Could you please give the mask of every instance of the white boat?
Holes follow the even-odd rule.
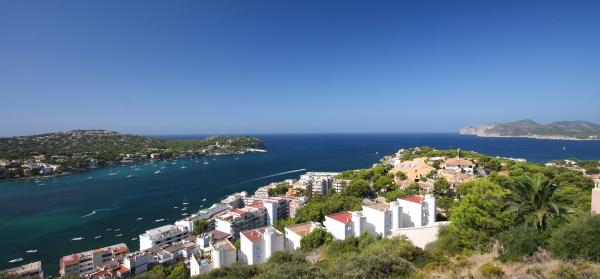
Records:
[[[184,166],[179,167],[182,169],[186,169],[186,167]]]
[[[93,177],[91,176],[89,176],[88,179],[93,179]]]
[[[184,202],[181,204],[185,205],[189,205],[189,203],[188,202]]]
[[[124,234],[117,234],[116,237],[120,237]]]
[[[112,172],[107,175],[112,176],[113,176],[119,173],[113,172]]]
[[[209,163],[207,162],[202,163],[205,165],[206,165]]]
[[[206,198],[203,198],[202,201],[205,202],[206,200]]]
[[[172,207],[175,209],[178,209],[178,207],[176,206]]]
[[[25,252],[30,253],[35,253],[39,250],[30,249],[32,250],[28,250]]]
[[[180,209],[183,211],[187,210],[187,207],[185,207]]]
[[[143,219],[142,217],[135,218],[137,219],[135,220],[139,221]]]
[[[97,236],[95,236],[94,239],[99,239],[103,236],[99,235]]]
[[[155,222],[161,222],[165,220],[166,219],[156,219]]]
[[[185,216],[189,215],[187,214],[189,213],[183,213],[180,215]]]
[[[117,232],[121,230],[120,229],[118,228],[113,231]]]
[[[157,174],[162,173],[160,172],[162,171],[158,170],[153,173]]]
[[[129,178],[134,177],[132,176],[134,175],[130,174],[126,176],[128,177],[126,178]]]
[[[40,184],[37,185],[39,186],[44,186],[45,184],[44,183],[40,183]]]
[[[111,228],[107,228],[106,231],[112,231],[112,229]]]
[[[136,238],[138,237],[134,237],[130,239],[133,241],[138,239]]]
[[[71,239],[73,241],[80,241],[86,239],[83,237],[76,237]]]
[[[17,259],[13,259],[8,262],[10,263],[15,263],[23,261],[23,258],[15,258]]]

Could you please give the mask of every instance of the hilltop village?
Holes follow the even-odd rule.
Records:
[[[132,250],[123,243],[64,256],[60,261],[60,276],[72,278],[183,278],[208,276],[230,278],[235,274],[248,274],[239,278],[295,277],[278,266],[295,263],[308,270],[304,278],[343,277],[336,269],[343,268],[345,272],[351,272],[350,262],[364,257],[373,258],[368,249],[379,249],[385,259],[371,261],[372,266],[361,266],[369,276],[384,278],[423,277],[449,278],[451,269],[457,274],[477,274],[489,278],[501,278],[506,272],[491,257],[490,262],[467,265],[458,270],[454,269],[455,260],[440,255],[468,254],[474,251],[485,254],[493,250],[500,259],[512,251],[508,243],[501,249],[494,248],[494,242],[502,237],[501,233],[528,221],[528,217],[508,216],[510,211],[503,201],[510,203],[509,192],[502,187],[538,171],[557,176],[556,184],[570,191],[568,195],[558,192],[571,208],[600,212],[600,175],[581,167],[577,161],[557,161],[544,165],[527,163],[525,159],[492,157],[476,153],[457,150],[440,151],[425,147],[401,150],[366,169],[339,172],[308,172],[295,179],[289,179],[260,187],[252,195],[246,192],[234,193],[215,204],[175,223],[150,229],[139,235],[139,250]],[[40,261],[12,269],[8,273],[43,277]],[[540,244],[524,255],[520,254],[515,258],[535,256]],[[545,229],[549,226],[548,219],[539,224]],[[567,251],[565,255],[556,252],[557,257],[569,258]],[[540,270],[543,275],[556,271]],[[342,255],[354,255],[352,260]]]

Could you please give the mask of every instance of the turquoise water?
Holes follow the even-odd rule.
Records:
[[[147,229],[170,223],[182,218],[182,201],[190,202],[187,213],[195,212],[202,206],[208,206],[230,193],[245,190],[251,192],[261,185],[288,178],[296,178],[304,171],[336,171],[368,167],[385,155],[393,153],[402,148],[427,145],[442,149],[457,148],[479,151],[486,154],[526,158],[531,161],[542,162],[557,159],[576,157],[582,159],[600,159],[600,141],[558,141],[511,138],[481,138],[451,134],[361,134],[357,135],[258,135],[264,141],[269,152],[210,158],[205,166],[202,161],[186,160],[171,161],[139,166],[126,165],[89,171],[68,176],[40,180],[0,182],[0,269],[12,267],[7,261],[20,257],[24,258],[23,263],[42,260],[44,271],[49,275],[57,273],[60,256],[122,242],[132,249],[138,249],[138,242],[130,239]],[[38,249],[37,254],[26,254],[28,249]],[[83,241],[70,241],[75,237],[85,237]],[[155,219],[167,219],[157,224]],[[98,235],[103,236],[97,240],[92,239]],[[106,230],[118,228],[119,232]],[[162,173],[154,174],[159,168]]]

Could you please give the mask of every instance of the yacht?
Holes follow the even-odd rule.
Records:
[[[71,241],[80,241],[86,239],[83,237],[74,237],[76,238],[72,238]]]
[[[158,170],[154,172],[156,174],[160,174],[161,172],[162,171]]]
[[[128,177],[126,178],[129,178],[134,177],[132,176],[134,175],[130,174],[126,176]]]
[[[206,200],[206,198],[203,198],[202,201],[205,202]]]
[[[13,259],[8,262],[10,263],[17,263],[23,261],[23,258],[15,258],[17,259]]]
[[[155,222],[160,222],[165,221],[165,219],[156,219]]]
[[[183,211],[187,210],[187,207],[184,207],[180,209]]]
[[[135,220],[139,221],[143,219],[142,217],[135,218],[137,219]]]
[[[39,250],[30,249],[32,250],[28,250],[25,252],[30,253],[35,253]]]
[[[120,237],[124,235],[123,234],[117,234],[116,237]]]
[[[118,228],[113,231],[117,232],[121,230],[120,229]]]
[[[131,241],[133,241],[137,240],[137,237],[133,237],[132,239],[131,237]]]
[[[99,235],[97,236],[95,236],[94,239],[99,239],[103,236]]]
[[[183,213],[180,215],[185,216],[189,215],[187,214],[189,213]]]

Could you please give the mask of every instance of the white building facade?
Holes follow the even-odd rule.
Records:
[[[278,251],[284,251],[284,238],[283,234],[270,226],[262,228],[246,231],[240,233],[240,246],[241,250],[240,257],[240,262],[246,264],[252,265],[257,264],[261,264],[267,261],[272,255],[274,253]]]

